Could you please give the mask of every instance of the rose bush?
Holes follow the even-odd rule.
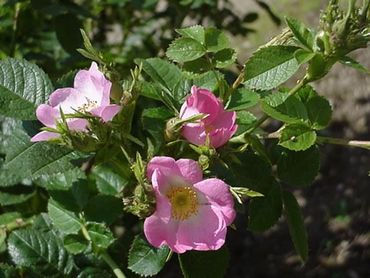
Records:
[[[196,25],[175,30],[179,36],[167,47],[166,58],[135,59],[130,74],[123,74],[112,58],[119,52],[103,53],[95,49],[86,32],[81,31],[84,48],[77,51],[93,62],[89,68],[70,72],[51,80],[43,70],[28,60],[8,57],[0,61],[0,113],[2,117],[0,160],[0,277],[124,277],[128,275],[155,276],[175,254],[185,277],[226,277],[228,264],[227,235],[228,227],[245,230],[245,221],[237,221],[247,218],[247,229],[253,232],[263,232],[274,226],[284,213],[295,250],[303,263],[309,258],[308,237],[300,207],[293,190],[310,185],[319,173],[320,157],[319,144],[333,144],[370,149],[370,142],[321,136],[321,131],[331,124],[332,105],[309,84],[324,77],[337,62],[368,72],[366,68],[348,56],[354,50],[366,47],[370,39],[369,0],[359,6],[351,0],[346,11],[334,0],[322,11],[320,26],[314,31],[296,19],[286,18],[288,29],[254,52],[239,71],[236,66],[236,51],[231,46],[225,33],[215,28]],[[264,129],[268,119],[276,121],[277,130]],[[293,88],[286,88],[286,82],[296,76],[298,80]],[[181,1],[181,5],[197,5],[198,1]]]

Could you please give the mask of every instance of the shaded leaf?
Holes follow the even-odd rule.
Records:
[[[114,196],[120,193],[126,185],[127,185],[128,181],[122,177],[122,176],[115,172],[109,164],[100,164],[93,168],[92,172],[92,176],[95,178],[97,187],[99,191],[100,192],[107,195],[112,195]]]
[[[157,274],[163,267],[165,263],[170,251],[168,247],[164,246],[160,248],[156,248],[152,246],[144,239],[140,236],[136,236],[132,244],[129,252],[128,261],[128,268],[133,271],[133,272],[142,276],[152,276]]]
[[[272,184],[268,192],[263,192],[264,197],[256,198],[252,199],[249,205],[249,217],[248,228],[252,230],[257,232],[261,232],[266,230],[273,226],[278,220],[281,216],[282,208],[282,199],[280,186],[276,184]]]
[[[278,174],[280,179],[285,182],[291,186],[306,186],[311,184],[314,180],[318,173],[320,166],[320,155],[319,151],[317,147],[312,147],[304,151],[296,151],[284,150],[281,155],[278,161],[277,168]]]
[[[245,109],[253,106],[257,104],[260,98],[259,96],[260,95],[255,92],[251,90],[249,90],[245,88],[240,88],[232,93],[229,103],[227,105],[227,109],[236,111]]]
[[[72,54],[76,54],[78,48],[82,47],[83,41],[80,31],[80,28],[82,28],[82,23],[75,14],[68,13],[59,15],[54,18],[54,24],[56,33],[58,40],[64,49],[68,52]]]
[[[77,234],[80,230],[82,226],[80,220],[75,213],[66,209],[60,204],[51,198],[48,203],[48,213],[50,218],[57,229],[66,234]]]
[[[89,244],[89,243],[82,235],[78,234],[79,235],[70,234],[65,237],[63,243],[66,250],[70,253],[74,255],[79,254],[85,251],[87,248]]]
[[[216,68],[225,68],[232,65],[235,61],[237,57],[236,54],[235,50],[230,48],[226,48],[215,53],[213,60]]]
[[[90,199],[84,209],[85,215],[88,220],[98,222],[103,222],[109,225],[119,217],[123,212],[123,204],[121,198],[117,198],[112,196],[106,195],[97,195]]]
[[[0,113],[5,116],[12,117],[19,119],[30,120],[35,119],[35,110],[38,105],[46,102],[53,89],[51,82],[47,75],[38,67],[34,64],[30,63],[25,60],[19,60],[10,58],[0,61]]]
[[[300,256],[303,262],[307,261],[308,257],[308,241],[307,234],[302,213],[298,203],[296,199],[293,194],[287,191],[283,191],[283,196],[284,208],[289,227],[290,234],[294,245],[297,252]]]
[[[308,119],[307,111],[304,104],[295,96],[290,96],[286,93],[282,92],[276,92],[263,99],[261,106],[262,110],[268,115],[273,118],[287,123],[295,123],[304,121]]]
[[[109,228],[104,225],[105,224],[98,223],[88,222],[86,226],[87,231],[93,245],[99,249],[107,249],[114,241],[115,240],[113,235]]]
[[[213,52],[217,52],[224,49],[229,47],[229,41],[227,37],[224,32],[215,28],[207,28],[205,31],[205,46],[207,49],[207,51]]]
[[[218,250],[214,251],[189,251],[185,253],[179,255],[179,260],[181,269],[183,274],[185,278],[221,278],[225,275],[229,262],[229,253],[226,247],[223,247]]]
[[[70,274],[74,267],[73,259],[65,250],[61,241],[51,232],[42,232],[31,229],[24,229],[20,230],[16,230],[10,234],[8,242],[8,250],[12,260],[16,265],[24,267],[36,267],[39,274],[45,277],[65,276]]]

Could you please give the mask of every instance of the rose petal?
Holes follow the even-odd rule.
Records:
[[[182,136],[188,141],[193,144],[198,145],[205,145],[206,139],[206,135],[204,126],[201,125],[197,126],[184,125],[181,131]]]
[[[167,245],[176,252],[186,252],[182,246],[178,246],[176,235],[177,235],[178,226],[178,222],[173,220],[171,217],[171,207],[169,202],[167,198],[160,194],[156,192],[156,212],[149,217],[145,219],[144,226],[144,233],[148,241],[154,246],[159,248],[163,245]]]
[[[74,87],[82,94],[87,98],[91,100],[97,102],[98,106],[102,105],[103,106],[109,105],[110,101],[109,96],[110,96],[111,82],[105,78],[102,72],[99,71],[96,63],[93,62],[89,70],[80,70],[76,75],[74,81]]]
[[[171,176],[175,175],[177,176],[181,176],[181,173],[177,165],[175,160],[173,158],[164,156],[157,156],[150,160],[150,161],[147,166],[147,175],[148,179],[152,179],[152,176],[154,172],[154,170],[157,170],[161,172],[165,175],[167,176]]]
[[[176,163],[183,177],[191,183],[194,184],[202,180],[203,174],[201,169],[199,165],[196,161],[189,159],[180,159],[176,161]]]
[[[194,85],[191,89],[192,94],[188,97],[186,101],[183,105],[180,111],[180,118],[185,119],[200,113],[208,115],[205,119],[201,120],[207,124],[213,122],[220,110],[222,104],[220,102],[213,93],[205,89],[198,88]]]
[[[45,104],[42,104],[38,106],[36,110],[36,116],[39,121],[43,124],[48,127],[52,127],[52,128],[56,126],[56,120],[60,117],[59,115],[59,111],[56,109],[50,106]]]
[[[194,216],[186,220],[180,222],[179,227],[177,233],[177,239],[179,244],[186,248],[203,251],[212,250],[216,250],[222,247],[225,242],[225,240],[227,229],[224,218],[222,214],[217,207],[209,205],[203,205],[205,206],[200,206],[196,216]]]
[[[71,120],[67,122],[68,128],[71,130],[76,131],[80,131],[84,132],[87,131],[87,127],[89,123],[88,122],[86,119],[71,119]]]
[[[53,107],[54,107],[66,100],[71,94],[77,94],[79,93],[76,89],[72,88],[61,88],[56,90],[50,95],[49,100],[49,104]]]
[[[41,131],[31,138],[31,142],[47,141],[51,139],[58,138],[60,135],[57,133],[50,132],[48,131]]]
[[[225,218],[226,225],[230,225],[234,221],[236,214],[234,207],[234,201],[231,193],[230,192],[229,187],[226,183],[219,179],[214,178],[210,178],[199,182],[193,185],[196,188],[205,195],[207,199],[212,203],[210,204],[217,206],[221,211]]]
[[[236,112],[234,111],[225,111],[225,110],[223,111],[217,115],[217,117],[213,123],[212,126],[215,128],[213,129],[223,128],[230,129],[235,125],[236,119]]]
[[[79,110],[86,104],[88,103],[88,101],[85,96],[80,93],[80,92],[76,90],[72,90],[74,91],[70,94],[61,102],[56,106],[55,105],[55,109],[60,109],[62,110],[64,114],[74,114]]]
[[[91,112],[92,114],[99,117],[105,122],[111,121],[117,113],[119,113],[122,107],[118,105],[116,105],[112,104],[114,105],[102,106],[101,107],[91,110]]]
[[[169,180],[168,177],[159,170],[157,169],[155,169],[152,175],[151,180],[152,185],[155,191],[161,194],[165,195],[171,185]]]

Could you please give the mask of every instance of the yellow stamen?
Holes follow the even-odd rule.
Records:
[[[215,129],[214,126],[210,125],[206,125],[205,127],[205,131],[208,135],[210,133]]]
[[[88,112],[93,109],[97,107],[97,101],[92,100],[88,98],[85,99],[88,101],[77,109],[78,111],[84,113],[84,112]]]
[[[198,209],[198,199],[196,191],[190,187],[172,187],[166,195],[170,202],[172,207],[171,213],[173,218],[177,220],[184,220],[188,218],[197,213]]]

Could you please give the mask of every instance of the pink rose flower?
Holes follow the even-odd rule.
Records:
[[[144,221],[144,232],[148,240],[153,246],[158,247],[165,245],[169,246],[171,250],[177,253],[183,253],[189,250],[217,250],[224,244],[228,225],[232,223],[236,215],[233,198],[229,190],[229,186],[221,180],[214,178],[202,180],[202,172],[196,161],[189,159],[180,159],[175,161],[172,157],[154,157],[149,163],[147,169],[147,175],[152,183],[156,198],[156,211]]]
[[[191,89],[191,94],[182,106],[180,112],[180,119],[186,119],[197,114],[205,114],[206,117],[194,123],[188,123],[183,126],[182,131],[182,135],[191,143],[198,145],[206,145],[207,135],[209,138],[210,146],[217,148],[227,143],[230,138],[234,135],[238,127],[236,123],[236,113],[225,110],[222,102],[210,91],[193,86]]]
[[[41,104],[36,111],[36,115],[39,121],[47,127],[56,128],[56,124],[61,120],[60,109],[66,114],[73,114],[77,111],[84,112],[88,112],[106,122],[111,121],[116,114],[120,111],[121,106],[110,103],[110,96],[111,82],[104,77],[103,73],[99,71],[97,64],[93,62],[88,70],[80,70],[76,75],[74,81],[74,88],[61,88],[54,91],[49,98],[49,104]],[[88,120],[80,118],[71,118],[67,120],[68,129],[75,131],[87,131]],[[44,141],[59,137],[58,133],[46,131],[42,131],[31,138],[31,142]]]

